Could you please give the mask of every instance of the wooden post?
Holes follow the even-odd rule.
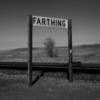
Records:
[[[69,72],[68,70],[69,74],[69,82],[72,82],[73,80],[73,73],[72,64],[73,60],[72,62],[73,58],[72,51],[73,53],[72,46],[72,20],[70,19],[68,19],[68,48],[69,58],[69,62],[68,67],[69,65]]]
[[[32,15],[30,15],[29,18],[29,27],[28,40],[28,85],[31,86],[32,84]]]

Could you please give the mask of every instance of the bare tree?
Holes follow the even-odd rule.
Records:
[[[57,49],[55,47],[55,40],[53,38],[49,37],[45,39],[43,44],[44,44],[45,47],[48,55],[50,57],[57,57]]]

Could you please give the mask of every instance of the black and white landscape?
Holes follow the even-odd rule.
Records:
[[[74,46],[73,49],[73,61],[79,61],[83,63],[100,63],[100,44],[90,44],[92,45],[88,45]],[[64,63],[68,62],[68,48],[66,47],[56,47],[58,52],[58,57],[54,57],[52,58],[48,57],[47,53],[45,49],[46,48],[33,48],[33,62],[66,62]],[[26,48],[18,48],[18,49],[4,50],[0,51],[0,62],[4,61],[15,62],[26,62],[28,59],[28,49]]]
[[[0,96],[0,100],[100,100],[100,0],[0,0]],[[31,87],[28,87],[28,73],[27,69],[28,61],[28,34],[32,31],[33,37],[33,50],[32,55],[33,57],[32,62],[49,63],[68,63],[68,49],[66,46],[68,43],[68,37],[67,22],[68,18],[72,20],[72,39],[73,45],[78,45],[73,47],[73,62],[80,62],[77,64],[85,64],[90,68],[86,68],[84,73],[83,71],[84,65],[82,69],[78,66],[81,70],[73,69],[73,82],[70,83],[68,80],[68,74],[66,69],[65,72],[54,72],[34,71],[33,67],[32,78],[33,78],[32,83],[33,83]],[[53,37],[56,43],[57,57],[49,57],[47,53],[45,48],[43,48],[43,40],[49,37]],[[42,16],[38,18],[43,20],[42,21],[34,19],[34,25],[40,25],[45,27],[31,27],[31,24],[29,24],[29,15],[36,16]],[[15,70],[14,67],[8,68],[4,65],[1,65],[1,63],[6,64],[10,62],[11,66],[13,63],[17,67],[21,67],[15,64],[19,64],[26,62],[25,66],[23,65],[21,70],[16,68]],[[29,26],[34,29],[29,31]],[[58,20],[62,23],[58,25]],[[58,29],[59,25],[63,26]],[[94,71],[97,66],[98,67],[94,73]],[[65,20],[59,20],[63,18]],[[26,69],[23,69],[26,65]],[[53,18],[53,23],[51,18]],[[45,26],[50,26],[48,28]],[[64,66],[67,67],[69,66]]]

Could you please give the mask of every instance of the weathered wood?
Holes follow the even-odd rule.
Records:
[[[32,15],[30,15],[29,18],[29,27],[28,40],[28,82],[30,83],[28,83],[30,87],[32,84]]]
[[[28,77],[29,82],[29,86],[33,85],[32,84],[32,31],[33,31],[32,27],[33,29],[32,24],[33,24],[32,21],[32,15],[30,15],[29,18],[29,34],[28,38],[29,36],[28,42],[29,40],[28,47],[28,54],[29,52],[28,57],[29,55],[28,60],[28,73],[29,79]],[[72,82],[73,81],[73,77],[72,64],[72,57],[73,59],[72,52],[72,20],[70,19],[68,19],[68,45],[69,51],[68,49],[69,55],[69,65],[68,63],[69,69],[69,81]]]
[[[68,46],[69,60],[69,81],[72,82],[73,80],[73,76],[72,63],[73,58],[72,51],[73,53],[72,46],[72,20],[70,19],[68,19]]]

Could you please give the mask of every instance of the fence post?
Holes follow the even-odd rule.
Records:
[[[69,60],[68,65],[69,69],[68,67],[69,78],[69,82],[72,82],[73,80],[73,69],[72,66],[73,68],[72,64],[73,60],[72,62],[73,58],[72,52],[73,54],[72,45],[72,20],[70,19],[68,19],[68,46]]]
[[[32,15],[29,15],[29,27],[28,40],[28,86],[30,87],[32,84]]]

